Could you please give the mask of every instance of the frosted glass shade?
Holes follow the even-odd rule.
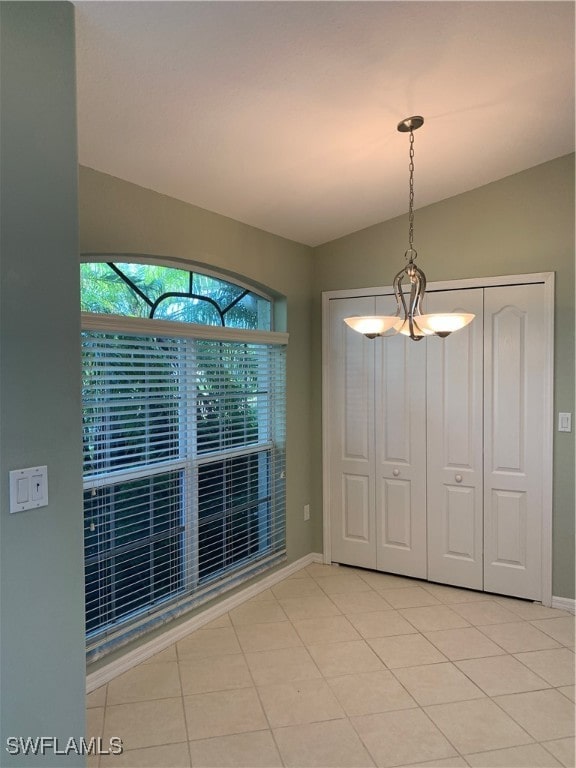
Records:
[[[353,330],[366,335],[374,336],[382,334],[392,329],[398,330],[403,322],[403,318],[396,316],[351,316],[353,317],[344,318],[344,322]]]
[[[468,313],[436,313],[426,314],[415,317],[415,321],[425,334],[447,335],[466,326],[474,319],[475,315]]]

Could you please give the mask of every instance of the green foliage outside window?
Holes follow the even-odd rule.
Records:
[[[271,330],[271,301],[241,286],[206,274],[168,267],[148,264],[111,262],[86,262],[81,265],[81,309],[86,312],[118,315],[240,328]]]

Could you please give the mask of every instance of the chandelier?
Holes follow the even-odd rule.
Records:
[[[422,305],[426,288],[426,278],[424,273],[416,264],[417,252],[413,247],[414,230],[414,132],[424,124],[424,118],[420,116],[412,116],[401,121],[397,127],[398,132],[409,133],[409,221],[408,248],[405,253],[406,265],[394,278],[393,287],[397,305],[396,315],[390,316],[383,315],[375,316],[356,316],[344,318],[344,322],[352,329],[370,338],[394,335],[398,333],[408,336],[416,342],[426,336],[435,335],[443,338],[467,325],[474,319],[475,315],[467,313],[442,313],[422,314]],[[406,281],[410,289],[406,295],[402,284]]]

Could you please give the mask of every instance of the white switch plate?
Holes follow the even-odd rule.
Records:
[[[14,513],[49,505],[48,504],[47,466],[39,466],[35,467],[10,471],[10,513]]]
[[[571,419],[572,413],[558,413],[558,431],[565,432],[572,432],[571,423]]]

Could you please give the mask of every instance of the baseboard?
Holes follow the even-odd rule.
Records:
[[[573,614],[576,614],[576,600],[571,598],[555,597],[553,595],[552,600],[551,607],[557,609],[567,611]]]
[[[323,556],[318,553],[311,553],[264,577],[257,582],[197,614],[187,621],[163,633],[149,642],[144,643],[136,649],[128,652],[121,657],[94,672],[88,674],[86,680],[86,688],[88,693],[98,688],[123,673],[180,640],[190,633],[214,620],[310,564],[323,562]]]

